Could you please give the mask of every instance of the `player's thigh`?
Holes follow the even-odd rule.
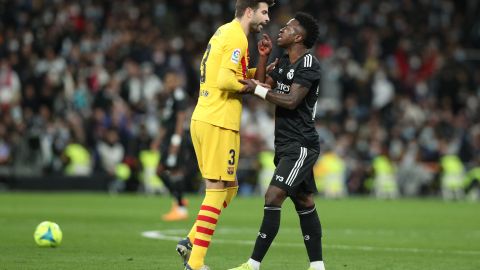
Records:
[[[196,135],[198,139],[198,143],[196,147],[194,142],[195,150],[197,154],[198,162],[201,167],[202,176],[207,179],[221,180],[226,181],[235,181],[235,177],[238,165],[238,160],[240,144],[240,136],[238,132],[197,121],[196,126]]]
[[[197,158],[197,162],[201,173],[202,173],[203,176],[203,170],[201,144],[201,140],[202,130],[201,123],[200,121],[192,120],[190,126],[190,133],[193,147]]]
[[[215,127],[210,131],[213,133],[212,139],[207,140],[206,143],[203,154],[204,158],[204,166],[205,174],[204,178],[228,181],[235,181],[236,177],[240,147],[240,136],[238,132],[232,130]]]
[[[294,196],[300,189],[304,192],[312,193],[316,192],[316,188],[313,177],[313,167],[316,162],[319,154],[304,147],[296,147],[280,157],[274,176],[272,177],[271,184],[281,188],[287,192],[289,196]]]

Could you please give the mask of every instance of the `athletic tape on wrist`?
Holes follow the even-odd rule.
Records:
[[[268,92],[268,88],[266,88],[260,85],[257,85],[255,89],[254,94],[262,98],[263,99],[265,99]]]

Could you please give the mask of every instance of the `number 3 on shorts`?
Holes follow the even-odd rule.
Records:
[[[229,165],[234,165],[235,163],[235,151],[236,150],[232,149],[229,151],[230,157],[230,158],[228,162]]]

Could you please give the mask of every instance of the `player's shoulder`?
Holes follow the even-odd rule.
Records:
[[[233,21],[227,23],[218,28],[216,35],[218,35],[229,40],[237,40],[244,41],[248,42],[248,40],[240,25],[237,21],[233,20]]]
[[[299,62],[299,68],[305,68],[320,69],[320,63],[318,59],[311,53],[307,53],[301,58],[304,58],[300,61]]]

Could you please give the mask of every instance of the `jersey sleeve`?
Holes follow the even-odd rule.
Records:
[[[294,75],[293,83],[296,83],[303,86],[307,88],[310,88],[315,81],[320,80],[321,75],[320,68],[315,66],[311,66],[313,67],[303,67],[299,68],[299,70],[295,72],[295,77]]]
[[[254,78],[255,76],[255,75],[257,68],[249,68],[248,71],[248,76],[246,76],[250,79]]]
[[[238,33],[228,33],[223,37],[224,41],[222,55],[221,68],[225,68],[237,71],[238,67],[241,63],[241,58],[245,57],[248,47],[248,42],[245,37]]]

